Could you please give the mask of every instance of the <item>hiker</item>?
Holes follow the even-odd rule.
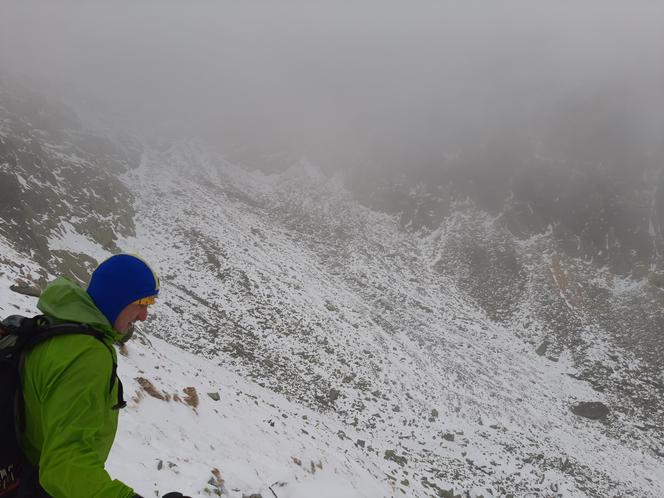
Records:
[[[25,455],[34,467],[22,481],[15,498],[29,497],[78,498],[102,497],[113,498],[140,498],[132,488],[110,477],[104,466],[116,434],[119,409],[125,405],[122,395],[122,384],[116,374],[116,352],[112,345],[130,332],[135,322],[147,320],[148,306],[154,303],[159,291],[159,279],[146,262],[136,256],[120,254],[111,257],[99,265],[92,275],[87,291],[64,277],[56,279],[41,293],[37,306],[52,324],[77,322],[86,325],[102,333],[99,338],[82,334],[71,334],[54,337],[38,344],[26,353],[22,373],[22,391],[24,402],[25,426],[21,443]],[[168,493],[168,498],[182,497],[181,493]]]

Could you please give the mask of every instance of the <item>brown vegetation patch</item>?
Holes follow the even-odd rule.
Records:
[[[136,377],[135,379],[145,392],[154,398],[159,399],[165,401],[169,401],[170,397],[169,395],[160,391],[148,380],[142,377]]]
[[[225,481],[222,477],[218,468],[213,468],[211,471],[214,477],[213,478],[213,482],[209,483],[219,488],[223,487]]]
[[[194,408],[197,408],[199,404],[199,398],[196,389],[193,387],[187,387],[182,390],[186,395],[184,399],[185,403]]]

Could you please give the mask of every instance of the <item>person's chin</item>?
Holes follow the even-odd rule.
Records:
[[[123,344],[127,342],[132,336],[134,331],[134,324],[132,323],[128,325],[124,331],[119,331],[122,335],[122,337],[117,341],[122,344]]]

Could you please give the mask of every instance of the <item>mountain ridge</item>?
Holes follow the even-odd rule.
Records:
[[[664,492],[661,459],[664,418],[660,395],[664,386],[655,308],[640,321],[633,317],[661,301],[658,289],[646,279],[629,279],[556,249],[554,229],[516,239],[497,214],[482,209],[472,200],[450,204],[454,209],[432,230],[404,230],[401,213],[371,210],[337,179],[322,175],[266,174],[236,166],[201,141],[133,139],[130,154],[119,150],[107,157],[124,157],[124,165],[109,184],[92,182],[90,198],[105,184],[105,202],[89,213],[84,224],[63,207],[31,218],[35,227],[44,222],[43,252],[30,252],[12,227],[29,225],[3,210],[0,237],[3,258],[0,276],[6,284],[26,281],[37,286],[64,270],[83,279],[97,261],[117,250],[139,253],[153,263],[162,278],[163,295],[143,331],[210,361],[250,384],[345,428],[325,442],[340,459],[352,445],[357,473],[380,468],[387,476],[373,475],[385,496],[447,496],[464,492],[502,496],[530,493],[548,496],[605,496],[612,493],[658,496]],[[16,193],[13,206],[24,213],[33,201],[16,187],[27,169],[36,179],[49,174],[49,161],[24,161],[6,146],[0,164]],[[607,404],[611,415],[599,422],[577,417],[570,408],[589,401]],[[80,200],[67,175],[49,187],[71,205]],[[77,166],[79,174],[110,174],[92,152]],[[38,136],[30,126],[21,133],[3,120],[2,145],[10,134],[18,134],[23,145]],[[29,300],[7,291],[4,312],[29,310]],[[149,433],[160,446],[170,440],[158,431]],[[247,462],[259,472],[266,461],[256,458]],[[308,434],[296,433],[285,439],[295,444]],[[227,480],[240,480],[241,471],[235,468]],[[42,147],[39,153],[49,159],[52,150]],[[173,430],[187,432],[176,419]],[[195,360],[174,353],[185,364]],[[176,386],[176,375],[163,381]],[[218,406],[225,417],[238,417]],[[629,333],[639,325],[636,341]],[[225,490],[232,497],[241,491]]]

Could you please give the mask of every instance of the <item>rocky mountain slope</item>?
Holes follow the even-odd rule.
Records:
[[[493,319],[532,343],[539,353],[556,362],[561,354],[570,353],[583,376],[598,390],[614,392],[620,399],[621,410],[636,413],[660,427],[657,398],[661,397],[664,387],[660,381],[664,344],[662,329],[662,226],[664,199],[662,192],[662,151],[640,139],[637,125],[618,112],[620,101],[599,100],[561,110],[549,130],[503,130],[490,140],[463,147],[441,160],[438,169],[416,168],[408,177],[388,170],[382,181],[372,183],[359,175],[352,183],[355,197],[364,204],[398,216],[403,229],[435,242],[431,249],[436,270],[449,277]],[[627,364],[595,359],[586,354],[595,342],[585,335],[608,340],[610,350],[629,351],[636,361]]]
[[[472,200],[453,199],[445,216],[425,229],[405,230],[404,214],[374,210],[358,202],[339,178],[328,178],[305,160],[279,175],[267,175],[234,165],[198,141],[180,141],[99,139],[111,151],[105,156],[84,152],[69,124],[58,133],[68,154],[51,163],[56,139],[41,132],[45,125],[8,110],[5,101],[0,134],[2,185],[13,196],[1,213],[2,281],[37,286],[60,270],[81,276],[95,262],[117,250],[140,253],[155,265],[163,280],[163,295],[144,331],[211,362],[197,374],[201,391],[227,377],[243,383],[237,391],[261,392],[256,410],[278,424],[282,440],[271,440],[265,455],[278,455],[273,445],[304,446],[346,467],[330,478],[339,485],[348,484],[358,496],[451,496],[467,492],[474,496],[659,496],[664,494],[664,405],[658,306],[662,299],[654,277],[622,274],[561,249],[555,222],[533,232],[516,233],[504,217]],[[252,486],[270,496],[261,479],[246,478],[247,467],[264,477],[270,460],[252,453],[240,469],[216,451],[196,444],[186,449],[188,461],[221,460],[219,469],[226,480],[225,494],[239,497]],[[159,377],[147,380],[180,392],[186,364],[201,362],[166,346],[136,346],[139,355],[159,359]],[[243,422],[231,403],[220,402],[205,413],[204,432],[195,432],[197,438],[222,437],[213,428],[216,415],[245,430],[249,440],[261,440],[263,427],[257,418]],[[179,443],[170,434],[188,434],[193,415],[168,421],[168,431],[150,427],[143,452]],[[19,294],[5,292],[3,312],[30,308]],[[318,429],[290,423],[304,412],[322,422]],[[137,401],[131,420],[151,419],[154,410]],[[132,475],[126,464],[129,445],[110,465]],[[63,174],[44,181],[73,161],[77,183]],[[283,406],[282,427],[264,404]],[[140,366],[131,354],[124,366],[131,377]],[[190,475],[202,491],[206,476]],[[36,156],[21,156],[33,140]],[[299,474],[295,463],[288,470],[288,480]],[[56,199],[40,208],[41,195]],[[67,205],[87,207],[70,214]],[[33,239],[41,242],[41,251],[32,250]],[[284,489],[277,496],[297,496]],[[159,470],[149,469],[156,483]],[[30,123],[21,131],[14,123]]]
[[[0,221],[0,235],[12,241],[13,246],[47,269],[59,269],[83,281],[95,262],[95,255],[81,252],[74,257],[68,247],[63,247],[54,240],[68,235],[89,238],[107,250],[117,251],[116,240],[119,235],[133,233],[134,214],[132,193],[118,180],[117,175],[127,170],[135,161],[132,157],[136,152],[127,138],[120,148],[108,138],[85,129],[74,112],[62,104],[26,90],[19,90],[0,80]]]

